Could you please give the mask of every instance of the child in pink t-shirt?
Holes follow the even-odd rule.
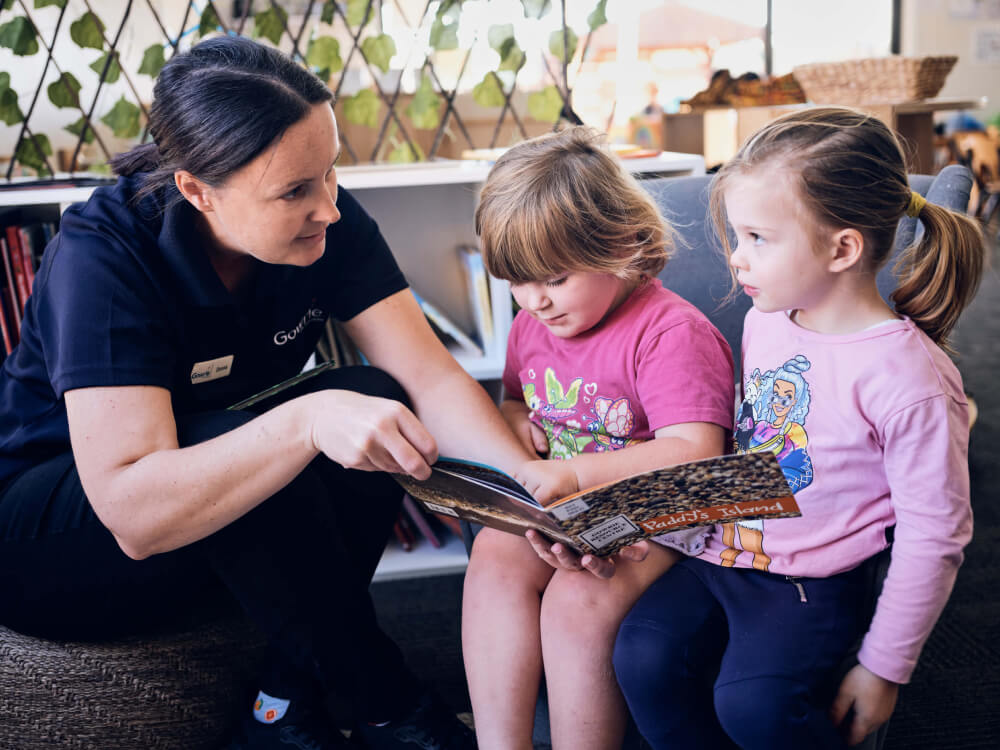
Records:
[[[487,268],[494,276],[512,281],[512,293],[521,308],[510,332],[501,409],[514,431],[539,459],[523,466],[515,475],[542,502],[591,486],[664,465],[721,454],[733,416],[733,363],[726,341],[698,310],[662,286],[656,277],[672,248],[671,235],[654,203],[590,129],[580,127],[526,141],[499,158],[483,188],[475,219]],[[563,547],[532,533],[529,539],[486,528],[476,537],[466,578],[463,609],[463,649],[480,748],[530,749],[535,703],[544,671],[554,747],[603,750],[621,745],[627,713],[611,668],[612,646],[621,619],[644,589],[684,553],[695,554],[703,549],[705,530],[678,532],[629,548],[610,562],[588,555],[578,559]]]
[[[968,413],[959,373],[942,348],[957,318],[974,293],[983,267],[983,240],[976,222],[911,193],[901,148],[894,134],[878,119],[848,108],[816,108],[794,112],[763,127],[716,176],[712,188],[713,215],[737,282],[754,303],[745,320],[742,352],[743,400],[736,423],[736,451],[775,454],[802,510],[802,517],[719,525],[697,557],[686,558],[648,588],[621,625],[614,657],[616,672],[640,731],[653,748],[740,747],[749,750],[838,748],[859,743],[887,720],[948,597],[972,531],[967,459]],[[923,222],[924,236],[902,256],[900,283],[893,294],[894,310],[880,297],[875,276],[893,248],[897,224],[904,214]],[[892,542],[888,570],[872,616],[872,568]],[[842,665],[860,637],[857,662],[840,680]]]

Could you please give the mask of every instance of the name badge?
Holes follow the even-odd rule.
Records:
[[[234,355],[229,355],[207,361],[195,363],[192,369],[190,378],[192,384],[207,382],[228,376],[231,372]]]

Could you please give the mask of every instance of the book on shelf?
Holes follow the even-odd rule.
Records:
[[[2,338],[4,349],[4,357],[12,352],[15,340],[15,334],[13,330],[13,320],[9,320],[6,298],[9,291],[5,285],[0,288],[0,334]]]
[[[442,311],[419,294],[411,289],[420,307],[431,326],[453,354],[458,352],[479,357],[484,357],[485,353],[482,347],[477,343]]]
[[[10,247],[5,232],[0,237],[0,252],[2,256],[4,275],[4,283],[3,288],[10,296],[12,315],[8,317],[12,323],[15,334],[12,339],[16,345],[16,333],[20,327],[20,311],[16,302],[17,298],[17,282],[14,270],[14,265]]]
[[[15,225],[5,227],[5,233],[15,284],[15,298],[18,318],[20,318],[30,292],[27,277],[25,273],[25,265],[20,235],[20,228]]]
[[[431,520],[417,503],[408,493],[404,493],[402,502],[403,510],[416,529],[433,547],[438,548],[443,547],[443,542],[439,534],[431,525]]]
[[[432,467],[430,479],[420,481],[405,475],[393,475],[409,494],[421,501],[429,510],[521,535],[531,528],[581,554],[610,555],[622,547],[675,530],[725,522],[794,517],[801,514],[775,457],[770,454],[735,454],[667,466],[580,491],[542,507],[513,477],[493,467],[453,458],[441,458]]]
[[[483,263],[481,252],[477,247],[466,245],[458,247],[459,255],[465,275],[469,301],[472,310],[480,345],[485,350],[489,350],[492,346],[495,336],[489,285],[489,278]]]

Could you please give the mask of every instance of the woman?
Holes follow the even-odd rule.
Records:
[[[233,747],[266,748],[293,737],[302,747],[340,747],[346,742],[320,709],[329,696],[351,704],[358,736],[371,748],[400,748],[409,736],[429,748],[473,748],[471,734],[419,686],[393,643],[379,630],[367,589],[400,503],[400,488],[384,471],[425,478],[440,449],[511,469],[528,458],[485,393],[451,358],[427,325],[374,222],[347,191],[338,191],[334,166],[340,151],[330,92],[318,79],[273,49],[237,37],[204,41],[166,64],[158,79],[149,123],[154,142],[115,158],[119,181],[65,212],[60,233],[47,249],[26,309],[21,343],[3,365],[0,390],[0,622],[28,633],[68,638],[109,637],[197,609],[223,589],[232,594],[273,644],[273,656]],[[225,408],[302,370],[330,315],[338,318],[374,367],[332,370],[243,411]],[[486,440],[467,441],[466,435],[486,428]]]

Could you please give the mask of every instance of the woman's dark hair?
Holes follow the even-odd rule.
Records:
[[[295,123],[303,119],[312,105],[333,100],[333,95],[320,79],[279,51],[236,35],[204,40],[186,52],[175,55],[162,69],[155,84],[149,126],[153,141],[116,156],[110,162],[115,173],[124,177],[140,172],[147,173],[137,199],[173,182],[174,171],[185,170],[210,185],[217,185],[261,153]]]
[[[874,274],[887,262],[894,245],[897,224],[910,205],[911,195],[903,153],[896,135],[881,121],[865,112],[843,107],[811,107],[784,115],[759,129],[719,171],[712,182],[710,208],[715,227],[727,256],[731,254],[723,192],[732,177],[762,169],[789,171],[811,216],[814,233],[855,227],[864,237],[866,271]],[[933,341],[948,350],[948,337],[960,314],[974,296],[983,271],[985,252],[983,236],[978,224],[968,216],[928,202],[918,212],[925,231],[921,239],[902,253],[894,269],[900,281],[891,296],[896,312],[910,317]]]

